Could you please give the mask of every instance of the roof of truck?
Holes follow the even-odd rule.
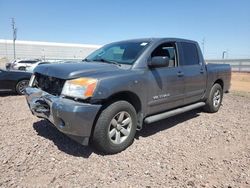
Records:
[[[165,41],[170,41],[183,42],[187,42],[196,43],[196,41],[186,39],[178,38],[137,38],[139,39],[134,39],[124,40],[124,42],[127,41],[141,42],[150,41],[155,42],[164,40]]]

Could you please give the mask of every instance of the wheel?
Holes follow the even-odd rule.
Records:
[[[221,85],[220,85],[216,83],[216,85],[215,83],[211,89],[209,96],[206,102],[206,107],[205,105],[204,110],[210,113],[214,113],[218,111],[221,105],[223,96],[223,91]]]
[[[19,67],[18,70],[26,71],[25,70],[27,69],[24,67]]]
[[[28,85],[29,84],[29,80],[23,80],[19,81],[16,85],[16,90],[17,94],[22,95],[24,94],[25,89]]]
[[[104,109],[101,113],[96,123],[92,138],[93,145],[100,151],[107,154],[112,154],[120,152],[125,149],[133,143],[134,137],[136,132],[137,118],[136,112],[133,106],[129,103],[125,101],[118,101],[111,104]]]

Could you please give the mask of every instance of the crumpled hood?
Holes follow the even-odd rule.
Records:
[[[68,63],[56,64],[52,64],[40,65],[35,68],[34,72],[53,77],[64,79],[71,79],[85,76],[89,76],[104,73],[104,72],[117,71],[122,70],[117,65],[104,63],[92,62],[82,62],[80,63]]]

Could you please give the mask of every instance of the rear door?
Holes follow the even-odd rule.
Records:
[[[165,67],[149,68],[147,77],[148,81],[148,100],[147,98],[148,104],[148,115],[153,114],[160,112],[183,105],[184,99],[184,80],[182,74],[181,67],[178,67],[178,56],[176,46],[176,44],[168,42],[162,44],[155,48],[151,55],[150,59],[154,56],[169,56],[170,60],[169,66]]]
[[[199,54],[200,48],[199,50],[198,44],[190,42],[181,42],[179,43],[180,47],[180,51],[182,59],[181,58],[180,65],[182,68],[184,76],[183,75],[185,87],[185,97],[184,104],[187,104],[196,102],[200,100],[204,94],[206,90],[206,70],[205,65]]]

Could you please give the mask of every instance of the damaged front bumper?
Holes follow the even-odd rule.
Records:
[[[25,93],[27,102],[32,113],[34,115],[41,118],[45,118],[55,125],[58,130],[64,133],[71,138],[79,143],[83,145],[88,145],[89,139],[94,122],[95,119],[98,112],[101,107],[101,105],[90,104],[78,102],[68,99],[52,95],[37,88],[27,87]]]

